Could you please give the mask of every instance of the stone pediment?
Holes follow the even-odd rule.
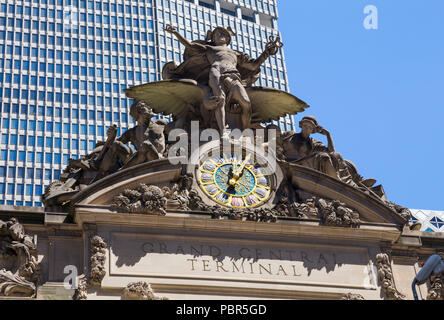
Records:
[[[303,166],[292,164],[286,164],[287,167],[291,174],[291,182],[296,188],[304,192],[323,198],[338,200],[344,203],[349,207],[355,209],[360,213],[360,220],[371,223],[388,223],[403,226],[406,222],[404,218],[387,205],[387,203],[369,193],[364,192],[345,183],[320,172]]]
[[[124,170],[108,176],[89,186],[75,195],[71,201],[72,206],[80,205],[85,206],[110,206],[113,199],[126,189],[134,189],[138,184],[142,183],[150,185],[167,186],[178,180],[183,173],[183,165],[172,165],[169,159],[164,159],[142,164],[135,167]]]
[[[261,205],[253,209],[249,208],[235,210],[227,208],[213,201],[198,185],[197,166],[173,164],[167,159],[150,162],[109,175],[76,194],[71,201],[71,207],[74,214],[78,210],[84,211],[88,208],[99,208],[105,212],[153,215],[165,215],[181,213],[189,214],[206,212],[216,219],[245,220],[272,222],[279,222],[291,220],[300,221],[306,220],[315,221],[326,224],[321,213],[336,200],[339,211],[343,207],[351,213],[358,213],[359,225],[338,225],[343,226],[357,227],[361,224],[372,225],[389,225],[398,229],[402,229],[406,222],[403,217],[381,200],[360,190],[320,172],[309,168],[284,162],[279,163],[280,170],[282,175],[271,187],[270,198]],[[306,214],[292,214],[288,201],[288,190],[282,191],[289,181],[292,186],[293,198],[299,199],[295,209]],[[142,195],[147,192],[153,196],[148,199]]]

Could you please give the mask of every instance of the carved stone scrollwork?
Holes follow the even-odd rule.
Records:
[[[143,282],[135,282],[133,283],[129,283],[123,291],[122,296],[122,300],[168,300],[167,298],[161,297],[157,297],[154,293],[149,283]]]
[[[394,283],[393,274],[391,269],[389,256],[385,253],[381,253],[376,256],[376,265],[378,272],[378,278],[381,284],[382,290],[388,300],[405,300],[405,296],[397,290]]]
[[[342,300],[352,300],[361,301],[366,299],[362,296],[363,295],[358,294],[348,293],[349,294],[344,294],[341,299]]]
[[[321,220],[324,225],[334,226],[353,227],[355,228],[360,226],[361,222],[360,220],[359,213],[354,210],[349,208],[343,203],[339,201],[335,200],[330,202],[323,199],[319,199],[317,203],[319,209]]]
[[[166,215],[166,205],[167,199],[165,196],[164,191],[158,187],[152,185],[148,186],[145,184],[139,184],[137,188],[133,189],[127,189],[113,199],[111,207],[122,209],[131,213],[141,213],[153,215]]]
[[[444,295],[443,278],[444,278],[443,274],[442,274],[438,276],[432,275],[430,279],[431,285],[430,289],[427,296],[427,300],[444,300]]]
[[[7,223],[0,220],[0,265],[3,267],[0,271],[0,296],[10,296],[31,297],[36,295],[36,285],[38,282],[38,276],[39,266],[37,260],[37,249],[36,238],[25,234],[24,228],[15,218],[11,218]]]

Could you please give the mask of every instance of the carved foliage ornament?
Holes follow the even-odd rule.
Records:
[[[73,300],[87,300],[87,295],[88,283],[87,279],[85,275],[83,275],[78,278],[78,287],[75,291],[73,296]]]
[[[319,208],[321,220],[324,225],[335,226],[357,227],[361,224],[359,213],[347,207],[346,204],[340,202],[336,200],[330,202],[320,198],[317,202],[317,207]]]
[[[430,279],[431,286],[427,296],[427,300],[444,300],[444,295],[443,278],[444,278],[443,274],[439,274],[441,275],[432,275]]]
[[[388,300],[405,300],[405,296],[396,289],[394,282],[392,270],[390,264],[390,260],[388,255],[384,253],[376,255],[376,265],[378,272],[378,278],[381,284],[382,290]]]
[[[250,208],[238,209],[215,205],[214,206],[208,205],[204,202],[197,191],[191,188],[192,182],[192,176],[183,176],[180,180],[171,187],[165,187],[161,188],[152,185],[140,184],[133,189],[127,189],[113,199],[111,206],[125,211],[131,213],[140,213],[154,215],[165,215],[167,208],[173,208],[183,211],[198,211],[211,213],[212,219],[220,219],[227,218],[231,220],[237,220],[261,222],[276,222],[279,217],[315,218],[320,217],[322,225],[345,227],[358,227],[361,223],[358,212],[348,207],[343,203],[339,201],[333,201],[322,199],[311,198],[302,203],[292,201],[284,194],[280,197],[279,201],[274,208]]]
[[[406,221],[408,222],[411,218],[412,216],[411,211],[407,208],[396,204],[392,202],[386,202],[387,206],[391,208],[394,212],[400,216]]]
[[[127,189],[113,199],[111,207],[122,209],[131,213],[141,213],[155,215],[166,215],[166,203],[167,199],[162,189],[156,186],[150,185],[140,184],[134,189]]]
[[[157,297],[154,293],[149,283],[143,282],[135,282],[133,283],[129,283],[123,291],[122,296],[122,300],[168,300],[167,298],[161,297]]]
[[[16,218],[12,218],[6,222],[0,220],[0,264],[3,268],[0,271],[0,296],[21,296],[30,297],[35,295],[36,291],[36,285],[38,281],[38,274],[39,268],[36,255],[37,253],[36,238],[26,235],[23,227]]]
[[[90,275],[90,284],[93,285],[100,286],[103,279],[106,273],[105,269],[106,255],[107,244],[105,242],[101,237],[96,236],[91,239],[90,249],[91,255],[90,264],[91,268]]]
[[[349,294],[344,294],[341,299],[342,300],[365,300],[365,299],[362,295],[358,294],[348,293]]]
[[[106,258],[106,252],[107,246],[106,242],[102,238],[98,236],[94,236],[90,242],[90,252],[91,256],[90,261],[90,274],[88,279],[85,275],[80,276],[78,280],[78,287],[75,291],[73,296],[73,300],[87,300],[87,291],[89,287],[94,286],[100,286],[103,279],[106,274],[105,268]]]

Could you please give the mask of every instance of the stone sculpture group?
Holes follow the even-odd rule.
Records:
[[[129,112],[137,125],[117,137],[117,126],[111,126],[107,133],[107,141],[98,143],[93,151],[81,159],[71,159],[60,179],[47,187],[43,199],[46,206],[66,206],[75,194],[110,174],[152,161],[168,157],[168,134],[175,128],[190,133],[190,120],[201,120],[201,130],[212,128],[218,129],[223,139],[228,137],[231,129],[265,129],[262,124],[289,114],[293,115],[306,109],[308,105],[290,94],[269,88],[253,87],[260,74],[260,68],[267,58],[276,54],[283,45],[279,39],[270,38],[259,58],[254,59],[229,47],[233,33],[232,29],[219,27],[209,32],[205,40],[191,42],[182,37],[172,26],[168,25],[164,29],[175,36],[185,46],[184,61],[179,67],[173,62],[166,64],[163,71],[164,81],[146,84],[126,90],[127,96],[136,100]],[[265,130],[276,130],[277,159],[289,169],[293,165],[308,167],[341,181],[383,202],[408,222],[409,214],[407,209],[388,202],[382,185],[375,186],[376,180],[362,178],[354,164],[337,153],[330,132],[321,126],[314,116],[306,116],[299,122],[300,132],[281,132],[278,126],[268,125]],[[319,211],[318,216],[325,224],[359,226],[359,213],[343,204],[336,203],[334,199],[320,199],[314,195],[300,199],[291,186],[282,186],[286,191],[281,193],[281,199],[275,208],[286,208],[286,210],[270,210],[265,216],[274,217],[261,220],[272,221],[278,216],[304,217],[299,208],[308,202],[314,203],[312,212]],[[167,199],[181,202],[181,209],[191,210],[187,205],[193,194],[192,189],[179,196],[177,190],[172,194],[154,186],[145,186],[150,192],[150,196],[137,190],[127,190],[116,199],[112,206],[132,212],[155,214],[166,214]],[[211,211],[218,217],[228,209],[215,205],[213,209],[203,206],[200,211]],[[163,120],[154,120],[156,111],[174,117],[170,124]],[[328,142],[327,146],[310,136],[317,133],[325,136]],[[241,214],[225,213],[231,217],[254,217],[258,216],[245,213]],[[285,171],[285,184],[291,184],[291,169]],[[135,151],[127,144],[133,144]]]
[[[220,27],[208,32],[205,40],[191,41],[184,38],[174,27],[167,25],[165,31],[174,35],[185,48],[182,64],[178,65],[174,62],[167,63],[163,69],[163,81],[145,84],[125,90],[128,97],[135,100],[129,113],[137,124],[117,137],[117,125],[108,128],[106,141],[96,143],[95,149],[81,159],[70,159],[59,180],[52,183],[47,187],[43,196],[45,207],[56,212],[71,212],[78,195],[93,189],[107,179],[127,173],[129,178],[138,168],[167,161],[171,145],[169,134],[174,130],[180,130],[189,136],[192,132],[191,121],[200,121],[200,130],[213,129],[220,133],[220,142],[231,141],[230,132],[235,129],[256,131],[265,129],[267,139],[261,146],[264,150],[275,144],[274,157],[282,174],[275,186],[262,173],[255,176],[273,196],[256,206],[225,206],[204,197],[196,187],[197,174],[184,173],[174,181],[163,181],[163,185],[149,181],[129,183],[109,196],[106,206],[113,216],[117,213],[165,216],[169,213],[206,214],[216,221],[224,219],[266,223],[274,223],[282,219],[319,223],[319,225],[344,228],[360,228],[365,221],[362,214],[355,206],[359,204],[358,198],[378,209],[389,211],[388,217],[403,227],[409,223],[410,213],[408,209],[388,201],[383,188],[375,179],[362,177],[355,165],[336,151],[331,133],[320,125],[314,116],[304,116],[299,123],[300,132],[282,132],[278,126],[265,124],[285,116],[298,114],[309,107],[305,102],[286,92],[252,85],[260,78],[261,66],[269,58],[277,54],[283,45],[279,37],[270,37],[263,53],[256,59],[230,48],[233,30]],[[35,296],[39,267],[36,257],[36,239],[25,234],[23,227],[15,218],[6,222],[0,221],[0,262],[8,267],[0,270],[0,295]],[[99,287],[106,275],[107,243],[99,236],[89,238],[90,250],[89,273],[81,278],[73,299],[80,300],[87,299],[88,288]],[[398,300],[406,298],[394,287],[389,256],[381,253],[375,259],[382,290],[388,299]],[[150,285],[144,282],[129,283],[122,293],[122,298],[146,300],[163,299],[155,296]],[[307,176],[312,175],[319,181],[335,186],[335,192],[320,194],[315,187],[307,191],[298,179],[302,170]],[[239,162],[234,161],[228,182],[234,186],[239,182],[249,159],[247,155]],[[441,278],[436,278],[429,297],[436,299],[441,297]],[[338,199],[343,189],[355,196],[353,200]],[[327,145],[313,139],[314,133],[326,136]],[[343,299],[362,300],[362,296],[348,293]],[[172,121],[159,120],[157,115],[171,116]]]

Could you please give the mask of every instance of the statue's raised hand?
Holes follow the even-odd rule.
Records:
[[[318,126],[317,129],[317,133],[318,133],[322,135],[328,135],[329,133],[329,131],[324,128],[320,126]]]
[[[177,31],[172,25],[168,24],[166,26],[165,24],[164,30],[169,33],[173,34],[177,32]]]
[[[269,41],[267,44],[266,43],[265,50],[269,56],[273,56],[277,54],[279,50],[279,49],[283,47],[283,44],[280,37],[279,36],[275,38],[272,36],[269,37]]]
[[[107,132],[107,138],[113,140],[114,140],[117,134],[117,126],[115,125],[111,126],[110,126]]]

